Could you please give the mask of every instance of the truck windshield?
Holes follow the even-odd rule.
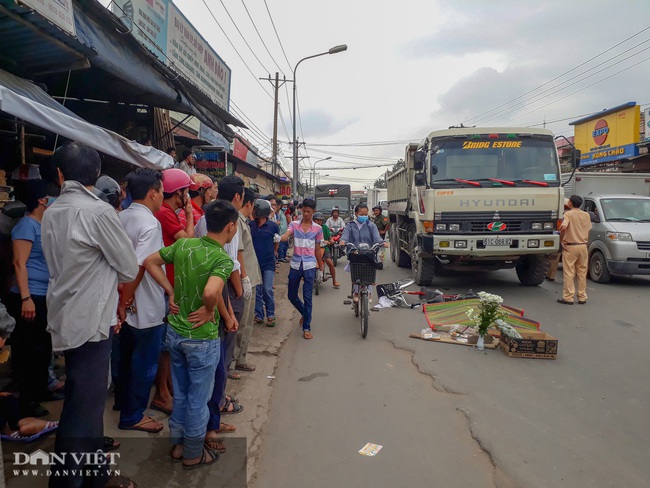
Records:
[[[348,206],[349,204],[347,198],[329,198],[317,198],[316,203],[316,211],[331,211],[334,206],[339,207],[341,213],[347,213],[349,210]]]
[[[434,187],[464,185],[468,182],[478,183],[482,186],[525,186],[531,184],[556,187],[560,185],[559,164],[553,140],[549,138],[515,137],[500,134],[497,139],[488,137],[448,140],[441,143],[437,152],[430,156],[431,181]]]
[[[610,221],[617,221],[621,222],[625,221],[634,222],[650,222],[650,199],[634,198],[604,198],[601,202],[605,220]]]

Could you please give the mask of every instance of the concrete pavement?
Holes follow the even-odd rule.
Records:
[[[535,288],[520,287],[513,270],[479,274],[449,274],[435,279],[437,287],[455,292],[484,290],[504,296],[505,303],[526,308],[526,315],[543,323],[541,329],[559,338],[559,353],[557,361],[509,358],[498,350],[479,352],[473,348],[411,340],[408,335],[426,326],[421,311],[389,308],[372,314],[368,340],[360,339],[358,323],[348,306],[342,305],[347,291],[327,289],[316,300],[314,340],[305,342],[296,330],[290,337],[280,357],[269,420],[265,428],[262,459],[254,479],[256,487],[299,486],[444,486],[551,487],[646,486],[650,481],[647,405],[650,401],[647,373],[650,360],[647,352],[650,336],[647,300],[650,278],[621,278],[606,286],[588,282],[589,304],[566,306],[555,303],[561,295],[562,278]],[[367,441],[385,446],[374,458],[357,454]],[[392,267],[380,273],[382,283],[407,276],[406,271]]]

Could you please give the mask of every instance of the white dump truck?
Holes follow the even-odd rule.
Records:
[[[559,161],[552,132],[544,129],[502,128],[455,128],[432,132],[422,142],[406,145],[405,166],[387,177],[391,257],[400,267],[411,267],[418,285],[431,284],[435,270],[445,268],[459,270],[492,270],[515,267],[519,280],[523,285],[534,286],[543,282],[549,265],[549,257],[559,251],[558,227],[563,215],[563,192],[561,186]],[[574,165],[579,163],[580,152],[576,150],[573,156]]]

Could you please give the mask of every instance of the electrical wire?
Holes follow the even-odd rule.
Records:
[[[462,125],[465,125],[475,119],[499,109],[504,106],[525,96],[557,80],[583,66],[595,59],[621,45],[635,37],[650,29],[650,25],[640,31],[627,38],[611,47],[587,60],[575,67],[561,74],[537,87],[494,108],[478,115],[465,120]]]
[[[264,0],[264,3],[270,20],[277,38],[279,44],[290,71],[291,71],[291,64],[289,61],[277,30],[274,22],[269,8],[266,0]]]
[[[255,53],[255,52],[249,44],[236,23],[222,0],[220,2],[226,12],[232,23],[246,45],[265,72],[269,73],[270,72]],[[205,0],[204,1],[205,4]]]
[[[267,88],[262,84],[258,78],[251,69],[244,59],[228,36],[223,28],[206,2],[206,0],[201,0],[207,9],[211,16],[222,32],[244,65],[265,93],[272,99],[274,99],[273,95],[267,91]]]
[[[476,124],[485,124],[501,116],[515,111],[520,108],[532,103],[535,103],[551,96],[563,90],[581,82],[615,66],[650,49],[650,47],[647,47],[602,69],[595,72],[563,87],[559,88],[562,85],[618,57],[619,55],[613,57],[557,85],[555,85],[537,94],[529,99],[525,100],[514,105],[503,111],[494,114],[485,120],[477,120]],[[650,41],[649,39],[637,45],[633,49],[645,43]],[[540,95],[549,92],[553,92],[543,96]]]
[[[549,103],[525,113],[521,114],[514,118],[509,120],[502,125],[506,125],[510,122],[517,119],[546,107],[584,90],[602,82],[615,76],[621,73],[637,66],[649,60],[650,60],[650,57],[639,62],[625,68],[604,78],[593,83],[587,86],[570,93]]]
[[[274,57],[269,50],[256,25],[244,1],[245,0],[241,0],[243,6],[257,34],[265,49],[280,72],[284,75],[284,73],[282,69],[277,62]]]

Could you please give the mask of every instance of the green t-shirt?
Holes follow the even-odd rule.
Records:
[[[323,223],[321,226],[322,227],[323,235],[323,240],[328,241],[331,239],[331,232],[327,225]],[[330,246],[325,246],[324,251],[327,252],[331,252],[330,250]]]
[[[219,338],[219,313],[215,306],[215,319],[193,330],[188,318],[189,314],[199,309],[203,304],[203,291],[210,277],[215,276],[222,278],[225,284],[233,270],[233,261],[219,243],[208,237],[194,238],[180,239],[170,246],[161,249],[160,254],[165,263],[174,264],[174,300],[180,309],[179,314],[168,316],[169,323],[178,334],[193,339],[213,340]]]

